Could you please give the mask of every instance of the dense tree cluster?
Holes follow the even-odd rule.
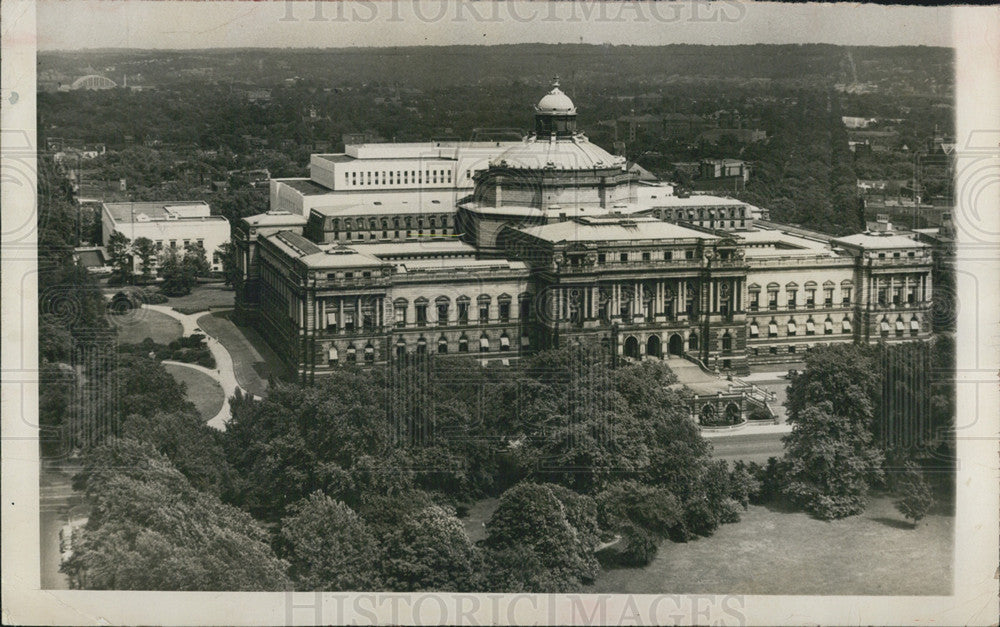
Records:
[[[775,497],[774,481],[780,482],[780,490],[808,511],[821,518],[838,518],[863,512],[870,488],[884,485],[885,471],[895,472],[902,463],[905,480],[900,484],[907,513],[919,512],[925,501],[915,460],[926,466],[950,468],[954,462],[953,430],[954,426],[953,339],[940,337],[931,342],[878,346],[844,345],[816,348],[807,355],[805,370],[794,378],[788,389],[787,407],[793,431],[785,437],[785,457],[762,474],[768,496]]]

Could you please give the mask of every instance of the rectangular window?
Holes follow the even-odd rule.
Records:
[[[750,311],[758,311],[759,307],[760,297],[760,292],[756,291],[751,291],[753,292],[749,292],[749,300],[750,298],[749,307]]]
[[[670,251],[665,251],[663,255],[664,260],[672,260],[672,252]]]
[[[480,304],[479,309],[479,319],[480,323],[484,324],[488,323],[489,317],[489,304]]]
[[[415,306],[416,316],[416,323],[421,326],[426,325],[427,321],[427,304],[421,304]]]
[[[623,262],[627,262],[628,260],[628,254],[626,253],[621,253],[620,256],[620,261]]]
[[[458,319],[460,323],[464,324],[468,323],[469,317],[469,304],[463,302],[458,304]]]
[[[809,308],[813,308],[815,305],[815,290],[806,290],[806,306]]]
[[[602,264],[606,263],[606,254],[604,253],[598,253],[597,258],[597,263]]]
[[[850,306],[851,302],[851,298],[852,292],[851,288],[842,288],[843,297],[842,298],[842,302],[843,306]]]
[[[824,290],[824,300],[825,306],[830,307],[833,303],[833,288],[829,288]]]
[[[500,321],[505,323],[509,321],[510,317],[510,302],[499,302],[499,315]]]
[[[769,310],[777,310],[778,293],[775,289],[775,291],[768,291],[768,306]]]
[[[685,259],[689,259],[689,260],[694,258],[694,251],[692,250],[686,250],[685,253]]]
[[[797,290],[787,290],[787,309],[796,309],[797,295]]]
[[[394,314],[395,324],[397,327],[401,327],[405,326],[406,322],[406,305],[396,305],[394,308]]]
[[[438,324],[441,325],[445,325],[448,323],[449,305],[441,303],[437,305]]]
[[[643,252],[642,255],[642,260],[645,261],[650,261],[651,259],[651,253],[647,252]]]

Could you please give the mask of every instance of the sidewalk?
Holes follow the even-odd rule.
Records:
[[[225,346],[215,338],[202,331],[206,338],[206,344],[216,361],[217,369],[213,370],[197,366],[193,366],[216,380],[222,388],[224,396],[224,402],[221,410],[206,423],[219,430],[225,430],[225,426],[231,416],[230,397],[234,395],[239,386],[235,376],[233,360]],[[196,329],[200,329],[196,319],[206,314],[202,312],[190,315],[182,314],[167,306],[146,304],[142,307],[170,316],[182,324],[185,336],[193,334]],[[192,364],[183,364],[189,366]]]

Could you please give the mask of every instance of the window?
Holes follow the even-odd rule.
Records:
[[[851,305],[852,288],[848,287],[841,287],[842,295],[842,305],[846,307]]]
[[[815,324],[811,317],[806,323],[806,335],[815,335]]]
[[[883,318],[880,324],[880,333],[881,337],[887,337],[890,330],[890,326],[887,320]]]
[[[626,253],[621,253],[620,256],[620,261],[623,262],[627,262],[628,260],[628,254]]]
[[[598,253],[597,258],[597,263],[602,264],[606,263],[606,254],[604,253]]]
[[[846,333],[850,333],[852,330],[851,322],[846,316],[842,322],[842,332]]]
[[[415,313],[417,326],[418,325],[422,326],[427,324],[427,300],[418,300],[415,304]]]
[[[760,294],[759,290],[752,290],[748,293],[749,295],[749,311],[758,311],[760,303]]]
[[[877,301],[880,306],[885,306],[887,302],[887,288],[879,288],[877,297]]]
[[[507,298],[502,298],[498,300],[499,318],[501,323],[506,323],[510,321],[511,300],[508,296]]]
[[[778,328],[776,322],[772,320],[768,326],[768,337],[777,337],[778,332]]]
[[[506,352],[510,350],[510,339],[505,332],[500,339],[500,352]]]
[[[353,344],[348,347],[347,351],[346,360],[349,363],[356,363],[356,349]]]
[[[437,316],[439,325],[445,325],[448,323],[449,311],[449,300],[445,297],[440,297],[436,300]]]
[[[786,292],[787,308],[791,310],[796,309],[797,304],[797,290],[793,289],[788,289]]]
[[[651,259],[651,253],[647,252],[643,252],[642,255],[642,260],[645,261],[650,261]]]
[[[773,290],[768,290],[768,310],[776,310],[777,308],[778,293],[777,289]]]
[[[427,340],[422,336],[417,340],[416,353],[419,355],[423,355],[427,353]]]
[[[375,356],[375,352],[374,348],[371,343],[368,343],[364,350],[364,359],[366,363],[373,363]]]
[[[797,326],[795,320],[791,319],[787,325],[787,332],[789,336],[795,336],[797,333]]]
[[[827,318],[824,323],[824,334],[827,335],[833,334],[834,329],[833,321],[829,318]]]
[[[466,297],[460,297],[457,301],[458,322],[462,324],[467,324],[469,320],[469,314],[470,300]]]
[[[335,346],[330,346],[327,353],[327,360],[329,366],[334,366],[338,362],[339,356],[338,351]]]
[[[337,312],[327,312],[326,317],[326,330],[332,330],[337,328]]]
[[[489,352],[490,348],[490,342],[488,336],[484,334],[480,339],[480,352]]]
[[[910,332],[911,336],[915,336],[919,334],[920,328],[920,324],[917,318],[913,317],[910,321]]]
[[[806,289],[806,304],[807,308],[815,308],[815,289]]]
[[[692,250],[686,250],[685,253],[685,259],[689,260],[694,258],[694,251]]]
[[[438,348],[437,352],[440,354],[448,354],[448,342],[446,337],[442,335],[438,342]]]
[[[755,338],[759,337],[759,327],[756,322],[750,324],[749,333],[751,338]]]
[[[478,298],[478,316],[480,324],[484,324],[488,323],[490,315],[490,297],[485,295]]]
[[[673,259],[672,258],[672,252],[670,251],[665,251],[663,254],[663,259],[668,261]]]
[[[833,288],[824,288],[824,306],[828,307],[832,306],[833,302]]]
[[[727,331],[722,338],[721,344],[723,352],[728,352],[732,350],[732,336]]]

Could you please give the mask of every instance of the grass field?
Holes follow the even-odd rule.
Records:
[[[199,327],[219,340],[231,354],[234,362],[235,375],[240,387],[258,396],[266,395],[269,376],[280,377],[283,373],[279,358],[256,331],[250,328],[237,326],[230,320],[231,310],[202,315],[198,319]]]
[[[186,385],[187,391],[187,397],[196,407],[200,416],[207,421],[216,415],[221,409],[224,403],[224,394],[220,385],[207,375],[192,368],[175,364],[165,363],[164,368],[176,379]]]
[[[183,328],[180,322],[162,313],[147,309],[131,311],[127,316],[110,316],[112,322],[118,329],[118,342],[124,344],[133,344],[142,342],[147,337],[161,344],[166,344],[182,336]]]
[[[951,595],[954,521],[950,506],[940,505],[914,529],[896,511],[889,496],[875,497],[864,514],[837,521],[820,521],[801,513],[751,506],[740,523],[724,525],[712,536],[684,544],[663,543],[655,560],[646,567],[603,571],[587,593],[719,593],[776,595]]]
[[[208,310],[213,307],[234,307],[235,293],[232,287],[226,287],[221,283],[211,283],[209,284],[201,284],[194,287],[192,293],[186,296],[169,298],[167,305],[182,313],[190,314]]]

